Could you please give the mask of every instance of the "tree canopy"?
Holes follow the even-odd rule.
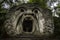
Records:
[[[31,0],[28,2],[33,3],[37,3],[41,5],[41,7],[45,8],[46,6],[46,0]]]

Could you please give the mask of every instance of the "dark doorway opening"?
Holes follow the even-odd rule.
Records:
[[[27,19],[29,20],[23,20],[22,27],[23,25],[23,31],[26,32],[32,32],[33,22],[34,21]]]

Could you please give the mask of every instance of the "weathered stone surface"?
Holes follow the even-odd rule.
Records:
[[[5,22],[4,22],[4,26],[3,26],[5,30],[4,30],[8,36],[5,35],[4,33],[5,37],[7,37],[8,38],[8,36],[12,38],[12,37],[16,37],[19,38],[18,40],[20,40],[21,37],[32,37],[33,38],[33,37],[42,37],[43,38],[43,36],[47,36],[47,37],[51,35],[54,33],[53,17],[52,17],[52,14],[51,11],[49,9],[46,9],[46,8],[44,9],[40,7],[40,5],[36,5],[36,4],[22,4],[22,5],[17,6],[10,9],[10,11],[5,16],[6,18]],[[26,38],[21,39],[21,40],[31,40],[31,39],[28,38],[26,39]],[[40,40],[40,39],[37,39],[37,40]],[[32,40],[34,40],[32,39]],[[15,39],[16,40],[16,39]]]

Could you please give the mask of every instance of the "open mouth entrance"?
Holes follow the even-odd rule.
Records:
[[[33,25],[33,20],[26,19],[28,20],[24,19],[22,24],[23,28],[23,31],[26,32],[32,32],[32,31],[33,27],[32,29]]]

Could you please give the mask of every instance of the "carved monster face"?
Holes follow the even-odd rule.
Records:
[[[13,36],[21,34],[26,34],[39,35],[40,36],[41,35],[45,35],[52,34],[54,29],[53,24],[52,16],[50,10],[46,9],[43,9],[38,6],[40,5],[30,4],[23,4],[17,7],[12,8],[9,12],[10,13],[6,14],[5,28],[8,35],[12,35]]]

